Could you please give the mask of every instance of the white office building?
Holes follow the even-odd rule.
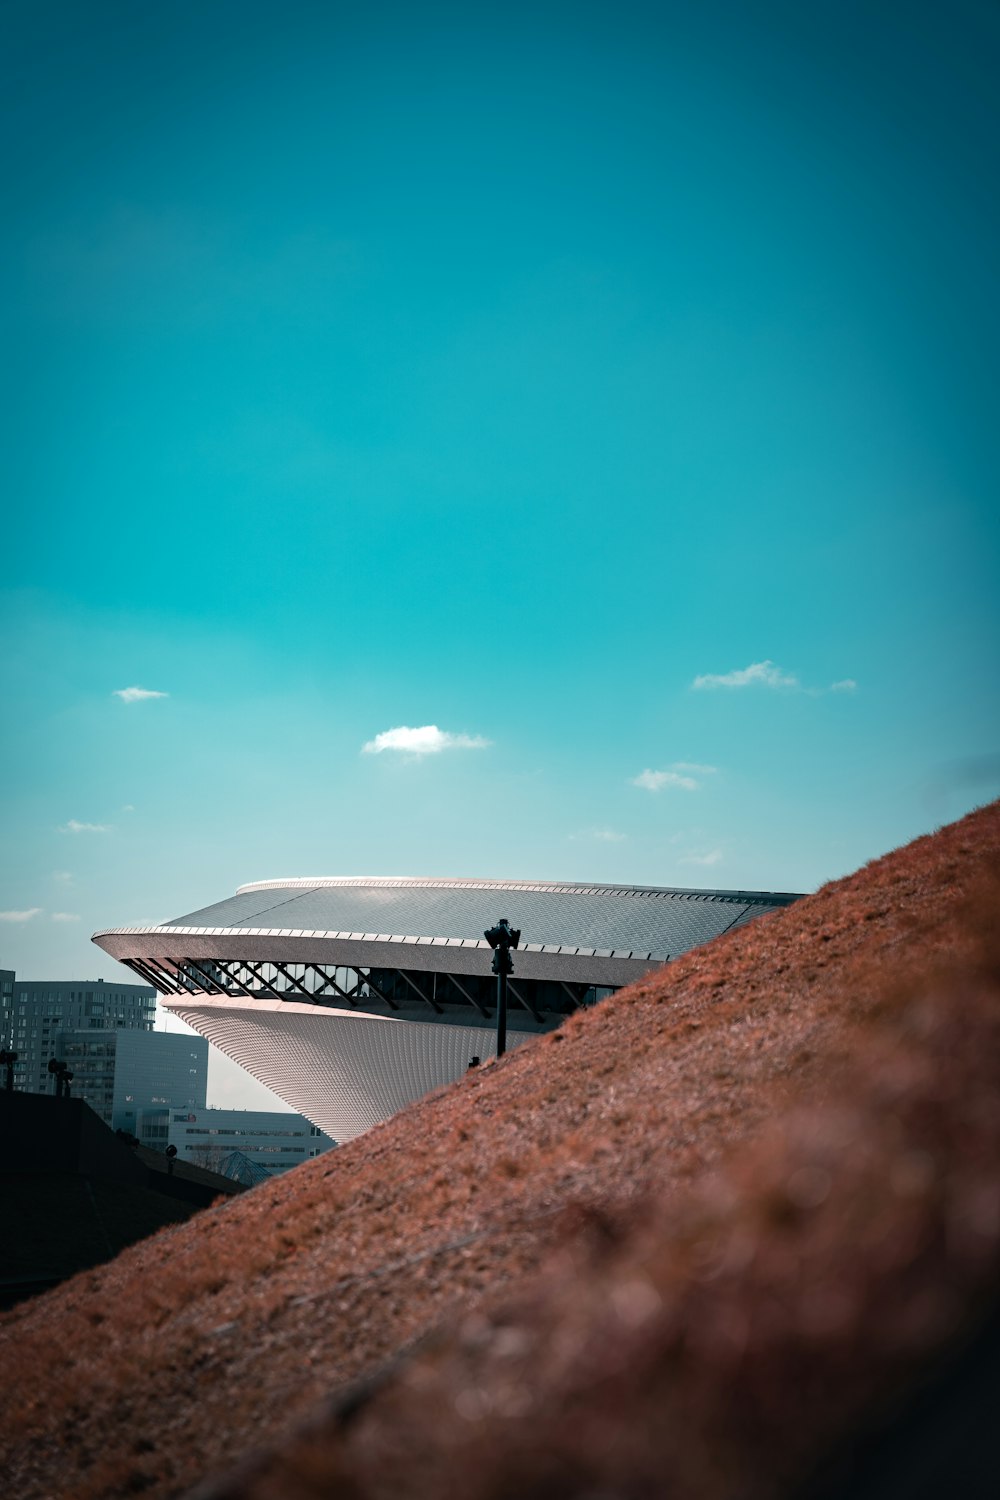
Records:
[[[269,1175],[278,1175],[331,1149],[337,1142],[301,1114],[217,1108],[200,1108],[187,1110],[170,1109],[167,1126],[169,1144],[176,1147],[179,1158],[230,1176],[237,1176],[244,1161]]]

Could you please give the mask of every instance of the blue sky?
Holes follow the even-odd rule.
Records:
[[[807,890],[1000,793],[998,705],[998,99],[1000,16],[990,3],[606,5],[67,4],[17,0],[3,7],[6,233],[3,239],[3,774],[0,962],[36,978],[105,973],[111,962],[88,943],[94,928],[174,917],[262,877],[342,873],[456,874]]]

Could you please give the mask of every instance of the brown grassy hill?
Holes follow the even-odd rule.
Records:
[[[266,1496],[777,1494],[809,1472],[825,1451],[978,1319],[996,1287],[1000,1219],[995,1190],[1000,1124],[996,1092],[1000,983],[988,939],[1000,865],[1000,803],[675,962],[549,1035],[414,1106],[351,1145],[146,1242],[0,1320],[0,1374],[9,1493],[27,1496],[174,1495],[256,1449],[273,1453],[215,1494]],[[445,1329],[386,1373],[388,1361],[437,1324]]]

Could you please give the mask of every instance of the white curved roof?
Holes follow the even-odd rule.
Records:
[[[796,899],[791,894],[594,884],[413,877],[300,877],[241,885],[235,895],[172,920],[167,926],[232,931],[269,930],[398,941],[483,944],[483,930],[503,915],[522,930],[524,950],[555,950],[664,959],[678,954],[752,918]]]

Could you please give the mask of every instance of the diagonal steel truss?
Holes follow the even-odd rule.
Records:
[[[354,966],[241,959],[197,959],[187,956],[165,956],[161,958],[131,958],[123,960],[134,973],[162,993],[178,996],[203,994],[256,999],[266,998],[325,1006],[341,1003],[358,1012],[376,999],[395,1012],[401,1009],[398,991],[402,985],[436,1016],[442,1016],[445,1010],[439,1000],[450,985],[464,1003],[486,1021],[492,1018],[492,1009],[475,994],[471,975],[465,981],[451,973],[421,973],[415,977],[403,969],[380,969],[377,982],[371,969]],[[532,998],[532,986],[509,980],[510,996],[541,1025],[546,1017]],[[587,1003],[588,985],[558,981],[573,1011]]]

